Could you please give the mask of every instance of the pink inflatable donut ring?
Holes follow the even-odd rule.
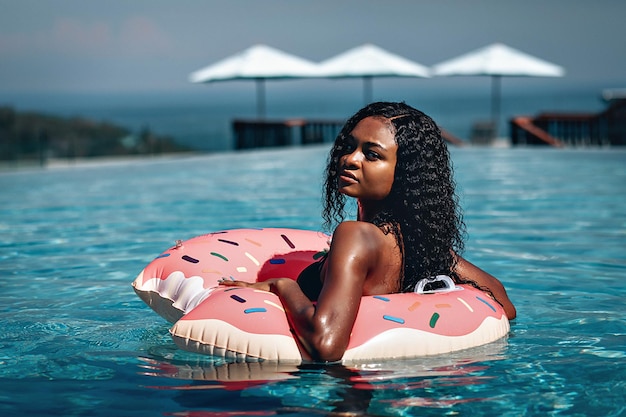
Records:
[[[279,299],[275,294],[248,288],[219,286],[220,279],[233,279],[254,282],[276,277],[296,278],[302,270],[321,257],[328,248],[330,236],[319,232],[293,229],[266,228],[262,229],[237,229],[202,235],[177,244],[160,255],[144,268],[132,284],[141,299],[160,315],[174,324],[170,332],[176,344],[184,350],[224,357],[238,361],[260,361],[264,360],[299,363],[311,359],[295,337]],[[403,293],[363,297],[343,362],[363,361],[435,355],[487,344],[506,336],[510,329],[509,322],[501,306],[487,294],[469,285],[455,285],[450,281],[446,289],[416,293]]]

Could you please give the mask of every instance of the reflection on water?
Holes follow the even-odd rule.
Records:
[[[441,409],[468,403],[495,401],[489,387],[498,377],[493,365],[506,358],[507,341],[504,339],[488,345],[450,354],[421,358],[345,364],[294,364],[270,362],[230,362],[223,359],[178,352],[168,358],[154,356],[141,358],[141,374],[152,377],[179,379],[187,383],[152,386],[153,390],[177,390],[176,401],[183,407],[194,407],[193,411],[175,413],[177,415],[220,415],[227,409],[229,415],[251,415],[250,405],[262,400],[272,404],[277,414],[294,413],[323,414],[330,413],[355,415],[372,414],[401,415],[403,410],[418,407]],[[221,404],[206,399],[206,390],[223,390],[229,392],[228,396],[245,398],[245,404],[234,399],[221,411]]]

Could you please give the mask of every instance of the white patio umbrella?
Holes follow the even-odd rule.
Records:
[[[495,43],[433,66],[431,74],[437,76],[490,76],[492,80],[492,102],[491,106],[492,118],[497,130],[500,110],[500,97],[501,77],[506,76],[531,77],[562,77],[565,73],[563,68],[500,43]]]
[[[276,80],[281,79],[312,78],[318,76],[317,64],[299,57],[265,45],[255,45],[239,53],[224,59],[190,74],[189,81],[196,83],[206,83],[231,80],[255,80],[257,89],[257,115],[260,119],[265,117],[265,80],[270,79]]]
[[[364,100],[366,104],[372,101],[372,78],[377,77],[417,77],[426,78],[430,76],[428,68],[417,63],[389,52],[372,44],[363,44],[319,63],[319,75],[326,78],[353,78],[358,77],[363,79],[364,87]]]

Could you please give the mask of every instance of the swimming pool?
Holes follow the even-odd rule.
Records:
[[[141,302],[129,285],[144,265],[177,240],[220,229],[244,227],[294,227],[319,230],[321,176],[328,148],[313,147],[206,155],[62,164],[44,169],[20,169],[0,172],[0,319],[0,415],[127,416],[322,415],[335,410],[394,416],[428,415],[516,416],[523,415],[614,416],[626,414],[626,186],[626,149],[587,149],[583,150],[466,148],[451,150],[469,234],[465,256],[502,280],[519,311],[508,338],[489,345],[442,356],[364,364],[360,367],[235,364],[178,350],[168,335],[169,324]]]

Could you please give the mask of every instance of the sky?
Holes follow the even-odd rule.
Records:
[[[600,88],[626,87],[626,43],[624,39],[623,20],[626,15],[626,2],[619,0],[526,0],[522,1],[500,0],[435,1],[409,0],[223,0],[131,0],[0,0],[0,93],[75,92],[184,92],[199,88],[187,80],[189,73],[257,44],[265,44],[314,61],[320,61],[364,43],[372,43],[427,67],[497,41],[564,67],[567,75],[551,86],[589,85]]]

